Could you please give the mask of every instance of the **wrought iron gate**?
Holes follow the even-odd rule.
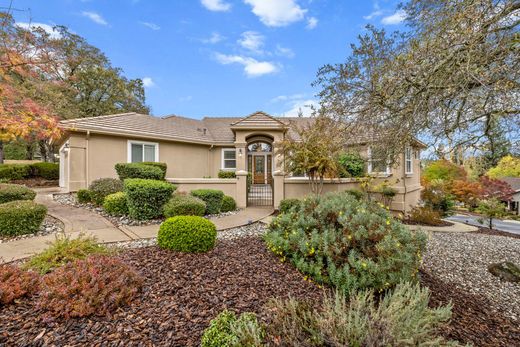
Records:
[[[273,206],[274,193],[274,188],[273,181],[272,177],[270,177],[267,184],[253,184],[249,185],[247,192],[247,206]]]

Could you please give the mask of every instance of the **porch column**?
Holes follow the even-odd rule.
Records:
[[[285,176],[283,158],[278,152],[278,142],[282,138],[276,139],[273,143],[273,159],[274,163],[273,178],[273,185],[274,189],[273,204],[275,209],[278,209],[281,200],[285,199],[285,194],[284,190],[285,186],[284,182]]]
[[[243,208],[247,207],[247,177],[248,173],[247,168],[247,156],[246,149],[247,143],[239,142],[235,142],[236,154],[236,176],[237,180],[236,193],[236,202],[238,208]]]

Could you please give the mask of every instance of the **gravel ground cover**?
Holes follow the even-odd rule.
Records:
[[[37,233],[24,235],[14,236],[0,236],[0,243],[2,243],[34,237],[47,235],[55,233],[64,232],[64,227],[63,223],[59,220],[49,215],[47,215],[44,220]]]
[[[36,307],[33,300],[23,299],[17,304],[0,308],[0,345],[19,346],[93,346],[100,345],[123,346],[197,346],[204,329],[208,326],[210,320],[225,308],[239,312],[250,311],[261,313],[262,306],[272,297],[293,297],[302,299],[319,300],[322,290],[304,279],[290,264],[282,263],[266,249],[265,245],[258,237],[245,237],[234,240],[223,240],[218,242],[215,249],[205,254],[184,254],[151,247],[127,250],[121,256],[125,262],[136,268],[145,278],[145,287],[140,299],[128,307],[122,308],[111,317],[98,317],[60,321],[45,321],[39,317],[41,310]]]
[[[61,204],[67,205],[79,208],[83,208],[101,215],[110,221],[117,226],[126,225],[133,226],[158,225],[162,223],[165,219],[163,218],[150,220],[140,221],[132,219],[127,216],[118,217],[107,214],[104,209],[98,206],[89,203],[85,204],[82,204],[77,201],[75,194],[71,193],[66,193],[64,194],[54,194],[53,199],[57,202]],[[231,215],[239,213],[241,209],[233,211],[225,212],[217,214],[210,215],[206,215],[205,218],[220,218]]]
[[[473,294],[485,297],[491,303],[485,307],[489,313],[501,314],[520,325],[520,284],[502,281],[487,271],[488,264],[509,261],[520,265],[520,239],[480,233],[445,233],[437,232],[431,233],[424,259],[423,269],[447,284],[451,288],[459,290],[469,294]]]

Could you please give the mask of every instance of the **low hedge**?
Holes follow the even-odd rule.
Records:
[[[166,163],[158,162],[143,162],[140,164],[155,167],[160,168],[163,173],[163,180],[166,175],[167,169],[167,165]]]
[[[36,193],[32,190],[22,185],[12,184],[0,184],[0,204],[18,200],[32,200],[36,197]]]
[[[40,177],[47,180],[58,180],[60,172],[59,171],[59,164],[55,163],[41,162],[37,162],[39,163],[34,163],[30,165],[32,172],[32,177]]]
[[[123,181],[129,178],[136,178],[158,180],[164,180],[166,172],[164,168],[164,171],[162,168],[155,165],[149,165],[141,163],[119,163],[115,165],[115,169],[117,173],[119,178]]]
[[[101,205],[103,204],[105,197],[111,194],[123,191],[124,186],[122,181],[117,179],[111,178],[101,178],[94,181],[90,184],[89,189],[91,195],[91,199],[94,204]]]
[[[178,216],[166,219],[161,225],[158,234],[157,243],[159,247],[184,252],[206,252],[212,249],[215,245],[217,232],[214,224],[210,221],[202,217],[196,216]]]
[[[206,208],[205,202],[200,199],[193,196],[187,195],[176,194],[163,206],[163,213],[164,217],[168,218],[181,215],[187,215],[204,216]]]
[[[111,194],[105,197],[103,204],[104,210],[109,214],[113,216],[120,216],[128,214],[127,197],[124,192],[116,192],[118,193]]]
[[[228,179],[229,178],[236,178],[236,173],[237,172],[233,171],[220,170],[218,173],[218,178]]]
[[[29,164],[0,164],[0,179],[11,180],[21,180],[26,179],[31,177],[31,168]]]
[[[206,209],[205,214],[217,214],[220,212],[224,196],[223,192],[219,190],[209,189],[200,189],[191,191],[191,195],[196,197],[202,200],[206,203]]]
[[[13,201],[2,204],[0,204],[0,235],[7,236],[12,236],[36,233],[43,221],[47,213],[47,208],[43,205],[35,203],[33,201],[22,200],[18,201]]]
[[[141,220],[152,219],[161,216],[164,204],[171,198],[176,187],[169,183],[158,180],[136,179],[126,179],[124,182],[124,190],[127,195],[127,201],[129,213],[129,216],[134,219]]]
[[[221,208],[220,211],[223,212],[228,212],[236,210],[236,203],[234,199],[230,196],[224,196],[222,202]]]
[[[86,189],[81,189],[77,191],[77,201],[82,204],[88,203],[92,202],[92,194],[90,190]]]

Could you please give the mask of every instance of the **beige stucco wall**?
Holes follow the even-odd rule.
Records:
[[[237,199],[236,189],[237,185],[237,179],[220,179],[216,178],[202,179],[175,179],[167,179],[167,181],[172,183],[176,185],[178,192],[183,192],[188,193],[193,190],[200,189],[214,189],[223,191],[225,195],[232,196],[236,201]]]

